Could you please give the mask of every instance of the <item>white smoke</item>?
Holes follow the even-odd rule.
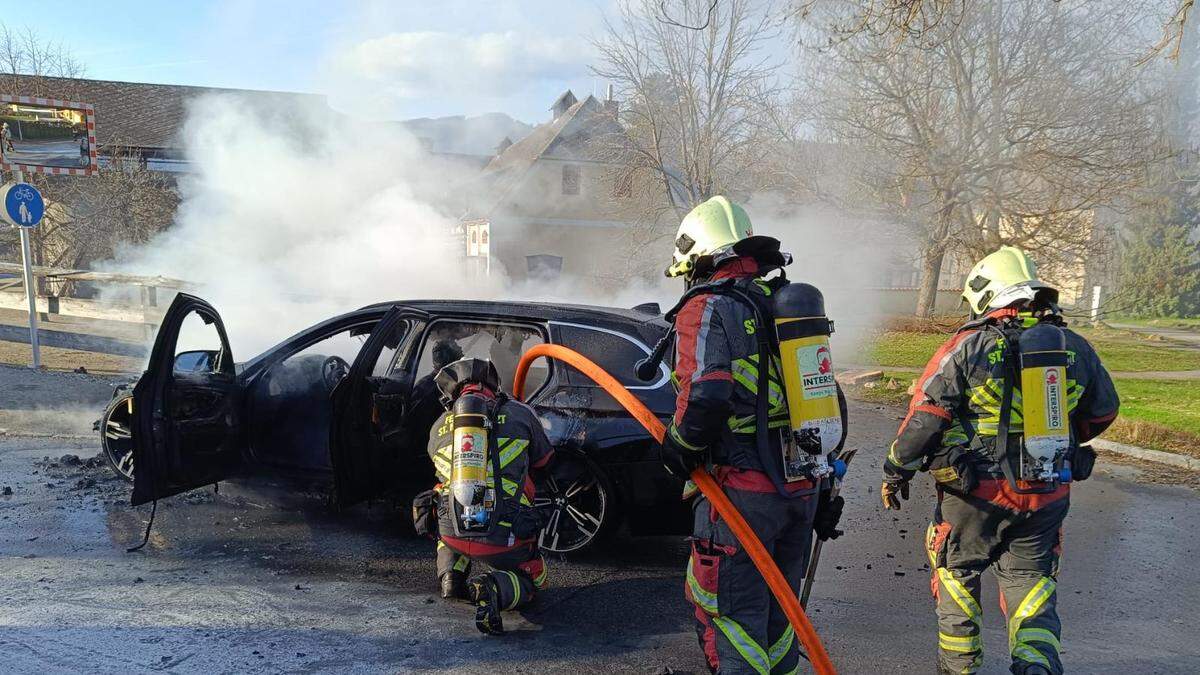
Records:
[[[783,250],[792,253],[793,263],[784,270],[790,280],[812,284],[823,293],[827,316],[835,321],[836,330],[832,339],[836,365],[839,355],[852,355],[867,337],[876,330],[887,311],[885,296],[879,289],[886,283],[887,270],[894,263],[897,244],[895,233],[877,223],[858,218],[837,209],[815,205],[797,207],[772,194],[757,194],[746,205],[757,234],[773,236],[781,241]]]
[[[184,129],[185,151],[194,171],[181,181],[183,200],[174,224],[147,245],[122,251],[109,267],[141,274],[169,276],[200,284],[195,291],[220,311],[238,359],[246,358],[310,324],[371,302],[420,297],[480,298],[497,296],[504,283],[502,274],[468,280],[460,268],[450,235],[457,219],[434,206],[437,197],[466,179],[432,162],[400,125],[360,122],[317,105],[307,108],[274,106],[236,96],[221,95],[195,100]]]
[[[219,94],[194,101],[185,128],[185,149],[193,171],[181,181],[183,200],[174,224],[145,246],[125,249],[106,267],[132,273],[176,277],[199,285],[192,291],[212,303],[222,315],[236,357],[244,360],[314,323],[372,302],[425,298],[515,299],[629,307],[656,301],[665,311],[684,289],[677,280],[625,281],[600,290],[595,279],[563,277],[551,283],[529,280],[512,283],[495,263],[488,278],[465,273],[460,245],[450,236],[460,217],[446,205],[463,203],[446,197],[477,186],[478,168],[457,169],[428,155],[401,125],[360,121],[319,106],[267,105],[273,101]],[[828,312],[842,327],[839,343],[856,334],[855,324],[871,324],[880,311],[860,290],[869,284],[869,270],[883,266],[888,251],[858,226],[816,211],[787,208],[780,200],[760,195],[746,205],[760,233],[777,236],[797,260],[788,270],[790,278],[815,284],[825,292]],[[615,279],[633,261],[604,258],[614,252],[597,250],[597,268],[611,267]],[[636,253],[664,266],[670,255],[668,238],[659,250],[641,250]],[[211,347],[211,339],[197,344],[184,337],[179,349]]]

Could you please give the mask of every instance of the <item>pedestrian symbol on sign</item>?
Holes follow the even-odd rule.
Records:
[[[31,185],[24,183],[17,183],[8,186],[5,190],[3,198],[4,206],[4,216],[12,224],[21,227],[35,227],[43,217],[45,209],[45,203],[39,191]]]

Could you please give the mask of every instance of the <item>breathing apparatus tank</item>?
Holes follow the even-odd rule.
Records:
[[[1065,466],[1065,459],[1071,443],[1067,393],[1067,369],[1069,362],[1065,336],[1061,328],[1049,322],[1040,322],[1021,333],[1018,342],[1022,411],[1024,429],[1019,474],[1021,479],[1030,483],[1053,484],[1071,482],[1070,469]]]
[[[841,412],[833,370],[829,339],[833,331],[833,322],[826,317],[822,293],[810,284],[792,282],[777,290],[773,296],[775,328],[778,340],[783,382],[793,437],[784,446],[784,474],[788,481],[804,478],[818,479],[838,472],[839,467],[831,466],[830,456],[841,440],[843,433]]]
[[[465,394],[457,399],[453,405],[451,474],[450,479],[450,492],[454,504],[455,524],[460,531],[484,530],[488,525],[495,503],[494,489],[488,482],[490,420],[488,414],[488,401],[481,396],[474,394]]]
[[[435,377],[435,382],[450,412],[451,438],[451,468],[449,480],[449,505],[456,535],[481,535],[490,532],[496,503],[495,477],[488,471],[495,459],[491,454],[492,408],[495,403],[492,392],[499,392],[499,376],[493,364],[485,360],[469,358],[458,360],[442,368]],[[479,385],[479,389],[474,391],[463,388],[471,384]]]

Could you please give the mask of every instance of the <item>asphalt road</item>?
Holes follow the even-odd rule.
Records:
[[[524,616],[508,618],[509,635],[498,639],[477,635],[468,606],[436,600],[431,545],[402,535],[394,509],[385,504],[335,515],[323,507],[318,489],[291,495],[263,485],[222,484],[220,494],[201,490],[160,503],[150,543],[136,554],[124,550],[141,539],[148,508],[129,509],[127,485],[109,478],[104,468],[41,461],[72,453],[88,459],[96,452],[91,440],[0,438],[0,494],[7,485],[14,493],[0,497],[0,672],[420,672],[497,673],[703,672],[682,591],[683,543],[681,537],[617,538],[602,552],[551,564],[552,586]],[[1200,572],[1197,565],[1200,501],[1194,489],[1142,483],[1131,468],[1102,464],[1093,480],[1077,488],[1068,527],[1059,602],[1065,623],[1064,660],[1070,671],[1082,673],[1200,673],[1195,609],[1200,602]],[[810,609],[813,621],[842,673],[930,673],[936,633],[921,542],[932,495],[923,481],[900,514],[882,512],[873,494],[883,445],[895,428],[897,410],[855,405],[851,442],[863,449],[849,474],[846,536],[827,549]],[[1005,634],[992,582],[985,589],[987,673],[1005,673]]]

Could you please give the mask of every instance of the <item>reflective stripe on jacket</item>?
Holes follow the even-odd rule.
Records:
[[[497,511],[502,517],[523,507],[532,507],[535,489],[529,470],[544,467],[551,459],[554,451],[533,409],[523,403],[509,399],[504,402],[495,415],[495,427],[489,431],[496,439],[488,445],[499,457],[501,494],[497,495]],[[453,414],[447,410],[434,424],[430,432],[427,450],[433,462],[441,494],[446,494],[450,489],[450,477],[452,464]],[[455,531],[448,512],[440,518],[441,532]],[[488,457],[486,482],[491,486],[494,480],[493,463]],[[500,527],[495,535],[499,541],[507,539],[506,528]]]
[[[755,441],[758,388],[758,330],[753,309],[737,298],[716,294],[700,294],[688,301],[676,316],[677,344],[674,376],[678,389],[676,411],[668,431],[677,442],[695,450],[713,449],[713,462],[746,469],[763,470]],[[765,300],[768,291],[760,284],[750,282],[758,274],[758,266],[752,259],[740,258],[722,266],[712,280],[731,278],[746,282],[738,285],[743,290]],[[771,360],[768,395],[770,427],[787,432],[788,416],[776,358]],[[771,453],[780,453],[781,444],[779,434],[770,434]]]
[[[884,469],[887,475],[907,479],[924,466],[929,457],[956,447],[967,447],[975,467],[996,477],[1002,474],[996,451],[996,438],[1002,394],[1006,377],[1004,351],[1000,335],[980,322],[971,322],[937,350],[916,382],[914,394],[906,416],[888,453]],[[1115,419],[1119,406],[1119,400],[1111,379],[1091,345],[1074,331],[1064,328],[1068,350],[1067,393],[1073,444],[1085,443],[1099,434]],[[1010,420],[1010,442],[1019,442],[1022,426],[1020,390],[1014,387]],[[1000,310],[989,315],[992,320],[1003,321],[1016,319],[1015,310]]]

